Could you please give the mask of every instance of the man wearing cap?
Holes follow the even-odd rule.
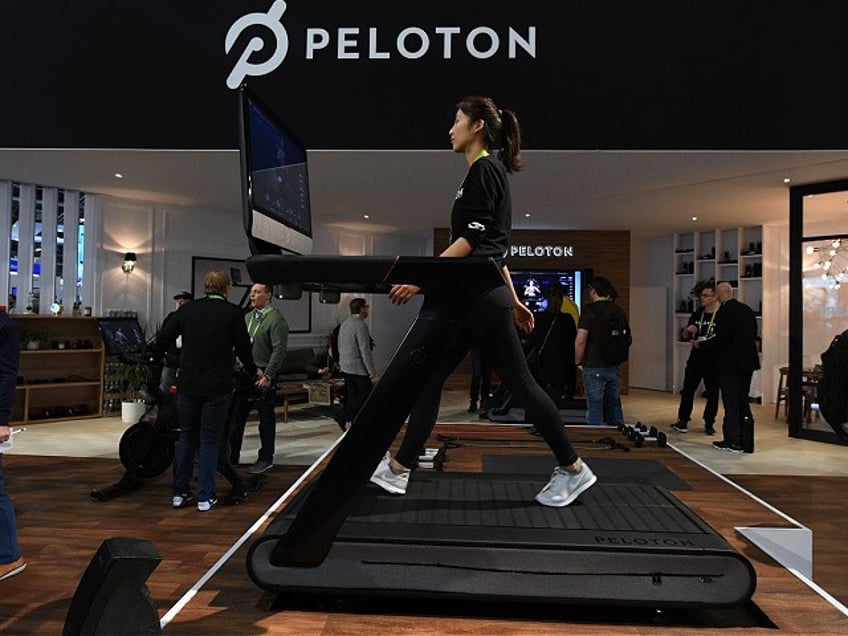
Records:
[[[167,349],[164,356],[164,363],[160,378],[160,383],[159,388],[162,393],[167,393],[171,386],[175,385],[179,364],[179,360],[182,343],[182,339],[180,335]],[[169,313],[164,320],[159,330],[163,329],[168,322],[182,306],[193,299],[192,293],[186,291],[181,291],[173,296],[176,305],[175,310]]]

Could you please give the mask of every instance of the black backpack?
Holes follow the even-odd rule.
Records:
[[[629,349],[632,343],[632,333],[625,312],[619,307],[611,302],[607,303],[592,303],[587,306],[594,312],[600,335],[598,342],[600,355],[606,364],[617,365],[627,361],[629,354]],[[606,305],[602,309],[601,304]]]
[[[817,386],[820,412],[842,441],[848,441],[848,329],[839,335],[835,336],[827,350],[821,354],[822,366],[822,377]]]

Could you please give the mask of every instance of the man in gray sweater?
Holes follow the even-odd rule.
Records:
[[[370,393],[373,381],[376,377],[372,354],[373,343],[366,322],[369,306],[364,298],[355,298],[349,302],[351,315],[340,325],[338,343],[340,368],[345,382],[345,405],[341,412],[336,416],[336,420],[342,430],[346,430],[347,423],[353,421]]]

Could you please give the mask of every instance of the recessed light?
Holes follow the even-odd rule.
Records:
[[[366,214],[364,214],[363,217],[363,219],[367,219],[366,220],[370,219],[370,215]]]
[[[117,172],[115,173],[114,174],[115,178],[119,179],[123,179],[123,174],[118,172]]]
[[[529,213],[525,213],[525,218],[530,218],[531,216],[531,214]]]
[[[791,178],[787,177],[786,176],[783,180],[783,181],[785,184],[789,184],[791,182]]]
[[[696,216],[692,216],[691,219],[693,221],[697,221],[698,219],[698,217]]]

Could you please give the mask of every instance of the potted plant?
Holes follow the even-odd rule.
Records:
[[[42,348],[46,348],[47,343],[50,335],[46,332],[40,331],[26,332],[22,339],[23,347],[27,350],[38,350]]]
[[[150,370],[146,365],[138,364],[120,364],[116,374],[116,379],[124,395],[122,399],[122,422],[129,424],[137,422],[142,416],[146,410],[146,405],[144,399],[144,393],[148,386],[150,379]]]

